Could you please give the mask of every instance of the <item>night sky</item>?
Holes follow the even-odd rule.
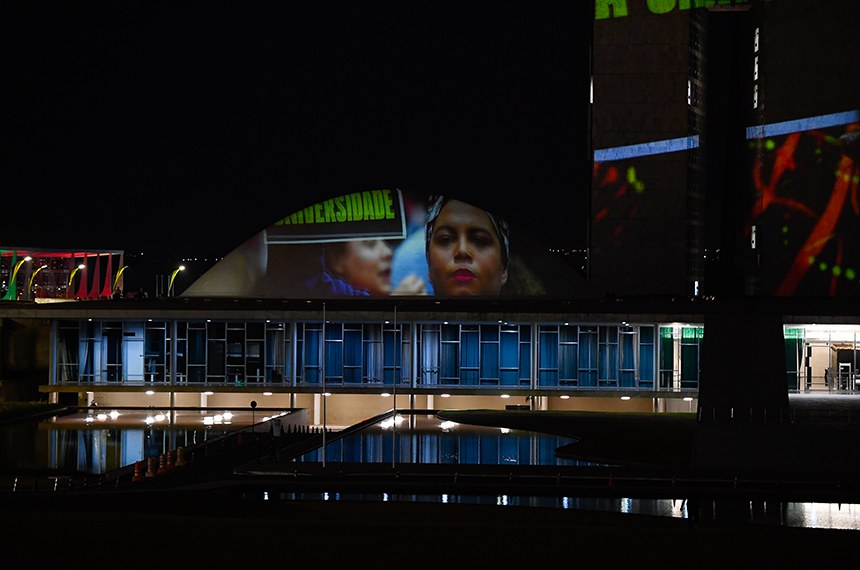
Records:
[[[581,14],[496,8],[448,11],[416,8],[390,12],[365,6],[322,5],[317,12],[214,7],[204,4],[124,3],[91,11],[78,6],[40,11],[28,4],[5,10],[2,27],[4,95],[2,126],[2,183],[6,204],[0,236],[1,245],[66,248],[81,247],[220,256],[276,220],[320,198],[366,189],[396,187],[423,195],[438,190],[463,197],[506,216],[514,229],[537,233],[551,245],[584,246],[588,182],[588,71],[590,22],[584,6]]]

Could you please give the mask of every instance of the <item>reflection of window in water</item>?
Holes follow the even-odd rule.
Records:
[[[560,458],[555,454],[558,448],[572,442],[569,438],[533,432],[457,424],[443,431],[440,420],[418,418],[415,427],[409,427],[407,422],[403,422],[396,428],[374,425],[354,434],[329,442],[325,451],[327,460],[338,462],[385,463],[393,461],[418,464],[473,465],[593,465],[593,463]],[[321,461],[321,450],[316,450],[296,459],[299,463]],[[392,458],[392,449],[396,450],[397,456]]]

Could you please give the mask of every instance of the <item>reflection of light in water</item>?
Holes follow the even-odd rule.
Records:
[[[693,503],[680,499],[565,497],[528,498],[490,493],[480,497],[481,503],[516,505],[527,503],[536,506],[544,506],[539,501],[546,501],[545,505],[567,509],[580,509],[629,513],[688,519],[693,513]],[[776,526],[833,529],[860,530],[860,504],[777,502],[775,506],[768,500],[765,505],[765,516],[751,522]],[[457,427],[454,433],[442,433],[436,430],[421,431],[421,446],[428,442],[432,452],[422,454],[421,461],[427,463],[457,463],[461,454],[464,462],[473,462],[481,444],[472,436],[473,426],[460,426],[453,422],[445,422],[445,428]],[[558,440],[547,436],[515,436],[518,432],[515,428],[508,434],[501,434],[498,427],[478,430],[480,434],[487,433],[491,441],[501,441],[508,438],[522,437],[528,448],[543,447],[542,441],[550,441],[545,447],[552,448]],[[162,425],[142,429],[138,427],[128,430],[143,440],[143,444],[147,449],[160,445],[155,433]],[[57,444],[56,454],[65,458],[76,458],[79,453],[79,438],[71,437],[68,444]],[[427,495],[432,500],[443,504],[470,502],[472,496],[441,494]],[[555,461],[550,453],[529,459],[528,454],[519,451],[522,462],[543,465]],[[498,455],[493,458],[507,462],[516,457],[519,452],[499,449]],[[208,425],[205,431],[199,428],[194,430],[194,443],[198,443],[201,434],[207,433],[214,419],[207,417],[202,420]],[[92,441],[87,444],[96,457],[101,457],[103,441]],[[386,495],[384,501],[419,500],[399,495]],[[384,434],[375,434],[381,443],[391,439],[391,432]],[[283,499],[281,495],[267,492],[268,501],[276,501]],[[77,416],[75,421],[95,421],[95,413],[91,416]],[[326,500],[342,500],[339,494],[333,493],[325,495]],[[383,501],[381,494],[368,495],[367,500]],[[125,440],[122,434],[125,429],[120,426],[116,445]],[[103,462],[93,466],[93,472],[105,470]],[[748,500],[740,499],[741,508],[749,508]],[[154,424],[154,409],[147,420]],[[410,428],[406,427],[402,437],[408,436]],[[442,421],[434,420],[433,426],[441,426]],[[76,428],[83,432],[87,427],[81,428],[78,423]],[[320,501],[320,493],[313,497]],[[221,418],[228,417],[226,411]],[[262,495],[256,494],[258,501]]]
[[[686,499],[679,501],[673,499],[671,507],[671,516],[675,517],[684,518],[688,518],[687,507],[687,503]]]
[[[633,500],[630,498],[622,498],[620,502],[620,511],[623,513],[629,513],[633,512]]]
[[[821,503],[788,503],[786,511],[786,525],[810,528],[822,528],[837,529],[860,530],[860,505],[856,504]]]
[[[395,426],[399,426],[404,422],[404,417],[399,414],[392,418],[388,418],[380,422],[380,426],[384,429],[390,429]]]

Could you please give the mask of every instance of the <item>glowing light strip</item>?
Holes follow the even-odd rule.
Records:
[[[765,125],[759,125],[747,128],[747,135],[747,140],[777,136],[790,133],[830,127],[848,124],[860,121],[860,109],[850,111],[817,116]]]
[[[606,149],[602,149],[594,151],[594,162],[602,162],[614,160],[618,160],[650,155],[682,151],[699,147],[699,138],[697,134],[693,136],[663,140]]]
[[[856,122],[860,122],[860,110],[848,111],[765,125],[759,125],[746,128],[747,140],[752,139],[777,136],[794,132],[838,126]],[[604,162],[693,149],[699,147],[699,136],[694,136],[663,140],[598,150],[594,151],[594,162]]]

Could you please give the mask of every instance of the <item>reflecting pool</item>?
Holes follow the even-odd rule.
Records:
[[[96,411],[88,408],[73,414],[0,427],[0,473],[7,475],[49,469],[64,473],[103,474],[182,447],[205,446],[243,428],[268,433],[273,421],[285,419],[293,410],[167,410],[162,413],[138,409]],[[323,438],[324,445],[287,461],[296,466],[318,462],[339,463],[517,466],[594,466],[598,464],[558,457],[554,450],[571,442],[571,438],[526,431],[443,422],[431,414],[404,415],[369,423],[360,429],[332,433]],[[246,498],[254,500],[284,500],[467,503],[607,511],[690,519],[705,516],[713,520],[725,517],[756,524],[860,530],[860,504],[769,501],[727,504],[716,501],[693,503],[680,499],[554,496],[549,495],[421,493],[320,491],[316,492],[288,492],[260,487],[249,490]]]
[[[323,446],[296,458],[295,462],[321,462],[324,454],[326,462],[438,464],[487,465],[581,465],[598,465],[590,462],[566,459],[556,456],[555,449],[572,442],[571,438],[548,434],[500,428],[466,425],[440,420],[433,415],[415,414],[398,414],[395,418],[389,417],[343,437],[334,436]]]

